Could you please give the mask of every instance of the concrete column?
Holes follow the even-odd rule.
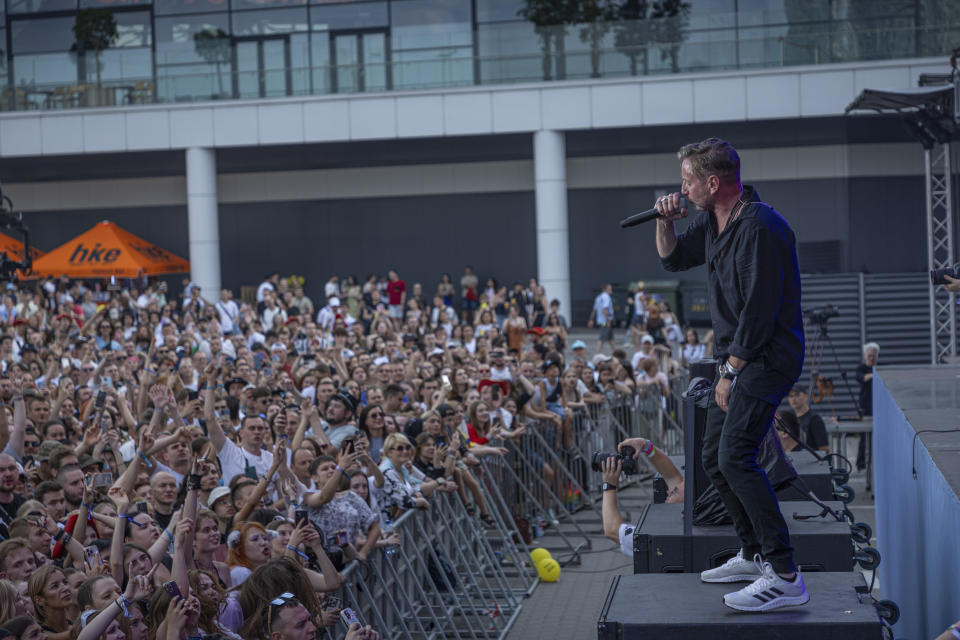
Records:
[[[219,299],[221,283],[216,161],[215,152],[212,148],[191,147],[186,150],[186,172],[189,244],[189,258],[191,266],[191,280],[200,285],[203,295],[209,300],[215,301]]]
[[[545,289],[549,301],[555,298],[561,302],[561,312],[570,324],[575,323],[572,314],[569,267],[569,247],[566,175],[565,166],[565,138],[563,132],[549,130],[534,132],[534,163],[538,280]]]

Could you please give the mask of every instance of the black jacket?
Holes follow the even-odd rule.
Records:
[[[777,403],[800,375],[804,354],[804,332],[801,305],[801,286],[794,234],[785,219],[771,207],[761,201],[753,188],[745,184],[742,198],[745,204],[736,219],[730,222],[722,234],[718,235],[714,212],[700,211],[679,238],[675,250],[660,262],[668,271],[679,271],[706,264],[708,273],[708,293],[717,357],[736,356],[750,363],[738,380],[738,385],[750,395]]]

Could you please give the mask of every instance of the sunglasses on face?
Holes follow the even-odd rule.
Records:
[[[396,445],[393,449],[393,450],[398,451],[405,451],[412,450],[412,446],[403,444],[399,445]]]

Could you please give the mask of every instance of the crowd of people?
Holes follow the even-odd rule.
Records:
[[[567,344],[569,323],[535,280],[505,288],[490,278],[483,284],[468,267],[457,286],[445,275],[430,298],[419,283],[408,287],[393,269],[386,277],[328,279],[322,303],[305,296],[303,279],[269,274],[257,288],[255,299],[240,302],[226,289],[211,297],[190,282],[175,296],[163,281],[131,280],[111,286],[62,278],[7,285],[0,316],[0,634],[26,640],[184,640],[201,636],[271,640],[311,640],[322,629],[340,624],[342,569],[354,560],[362,563],[402,541],[391,523],[407,510],[428,510],[436,493],[453,493],[480,528],[496,526],[481,489],[484,457],[499,457],[534,424],[553,423],[558,449],[573,447],[572,419],[588,406],[647,390],[666,393],[666,376],[703,351],[693,331],[685,344],[672,343],[654,320],[671,312],[651,300],[646,317],[631,330],[636,346],[589,358],[582,340]],[[354,622],[345,635],[351,640],[380,637],[372,627]]]

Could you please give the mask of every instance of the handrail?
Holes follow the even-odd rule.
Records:
[[[811,60],[788,60],[784,52],[786,46],[813,51],[813,64],[862,59],[874,60],[891,57],[897,48],[887,47],[829,60],[837,31],[827,29],[792,36],[742,37],[704,42],[676,40],[647,42],[639,45],[606,47],[594,50],[571,41],[563,53],[499,53],[495,55],[446,55],[434,59],[339,65],[324,65],[245,71],[230,69],[199,73],[171,73],[172,67],[157,66],[153,75],[91,83],[46,83],[24,82],[21,75],[20,84],[0,86],[0,110],[62,109],[180,101],[233,99],[439,88],[597,77],[624,77],[632,74],[620,57],[642,56],[651,67],[645,71],[633,64],[635,74],[738,68],[779,67],[795,64],[809,64]],[[945,42],[960,35],[960,22],[927,27],[904,27],[891,25],[843,31],[844,36],[881,35],[886,43],[901,35],[922,36],[929,42],[934,35]],[[691,62],[687,67],[671,66],[650,51],[685,49]],[[351,75],[357,82],[346,88],[334,89],[337,75]],[[752,48],[760,57],[743,56],[741,43],[761,44]],[[283,89],[261,95],[268,78]],[[725,47],[742,52],[730,59],[715,53]],[[382,81],[370,85],[371,70],[381,70]],[[578,25],[547,28],[558,33],[575,30]],[[776,47],[778,54],[766,57],[764,42]],[[628,21],[603,25],[623,29],[633,24]],[[545,77],[543,67],[559,66]],[[369,84],[363,87],[361,77]]]

